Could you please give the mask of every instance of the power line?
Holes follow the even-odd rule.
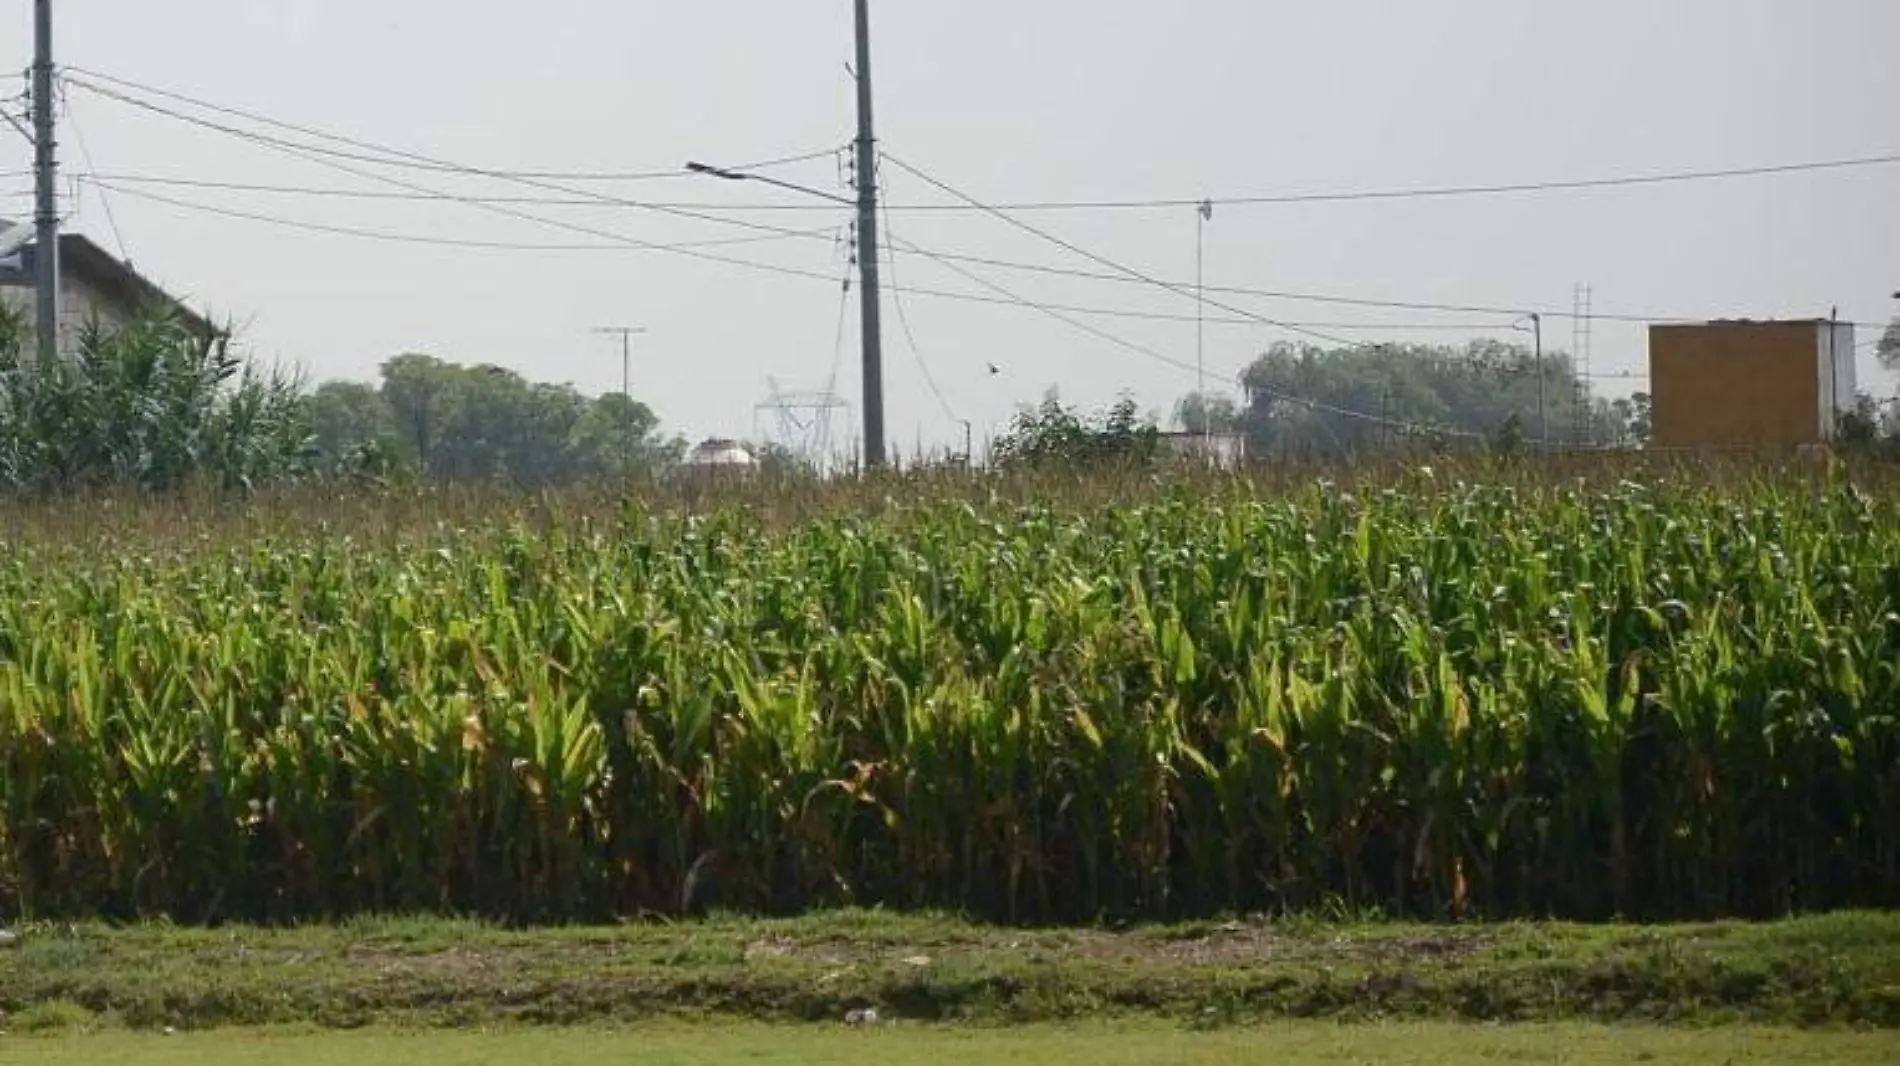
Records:
[[[1154,349],[1115,335],[1074,319],[1054,308],[1026,298],[922,247],[892,236],[891,244],[902,246],[912,252],[937,262],[942,266],[998,294],[1009,304],[1036,311],[1097,338],[1156,361],[1192,373],[1199,373],[1193,364],[1178,360]]]
[[[1467,439],[1483,439],[1483,435],[1475,432],[1386,417],[1315,401],[1266,386],[1248,385],[1249,394],[1262,394],[1315,411],[1413,432]]]
[[[68,77],[71,85],[159,115],[267,147],[341,172],[425,195],[549,225],[565,226],[569,224],[525,213],[353,167],[336,160],[350,160],[388,166],[386,159],[355,152],[341,152],[262,134],[189,115]],[[368,147],[392,156],[426,162],[432,170],[507,181],[594,198],[600,202],[762,232],[793,233],[790,229],[653,204],[586,190],[578,190],[504,172],[486,171],[395,149],[256,117],[251,120],[289,128],[313,136],[359,147]],[[216,105],[200,104],[210,109]]]
[[[478,171],[490,177],[561,181],[613,182],[679,180],[689,176],[677,169],[641,172],[497,170],[455,164],[331,134],[229,106],[216,104],[190,95],[75,66],[64,67],[70,81],[73,74],[226,115],[381,154],[352,157],[332,149],[313,150],[389,166],[449,173]],[[792,165],[836,155],[838,148],[833,147],[745,164],[745,169],[763,169]],[[117,95],[99,86],[85,86],[92,91]],[[128,103],[132,99],[119,96]]]
[[[93,173],[80,175],[118,186],[139,184],[375,201],[422,202],[455,202],[467,205],[582,207],[619,206],[615,201],[591,194],[583,197],[503,196],[458,196],[429,192],[366,190],[259,184],[146,175]],[[1546,309],[1359,297],[1336,294],[1232,286],[1207,285],[1207,293],[1290,301],[1437,313],[1494,315],[1516,317],[1535,312],[1553,320],[1574,317],[1576,310]],[[937,250],[936,256],[969,264],[1078,280],[1145,285],[1145,281],[1122,275]],[[825,205],[726,204],[711,202],[653,202],[635,205],[657,209],[744,211],[788,208],[836,211]],[[1710,316],[1660,315],[1593,312],[1594,320],[1634,324],[1692,323],[1707,320]],[[1159,320],[1177,320],[1174,316],[1085,308],[1081,313]],[[1468,331],[1458,325],[1391,325],[1393,329],[1439,329]],[[1319,328],[1381,328],[1375,325],[1308,323]],[[1232,319],[1208,318],[1208,324],[1223,325],[1249,324]],[[903,208],[887,204],[887,213]],[[1194,316],[1180,316],[1179,320],[1192,321]]]
[[[74,180],[129,197],[189,211],[315,233],[392,243],[480,250],[532,252],[576,252],[678,250],[763,243],[800,238],[826,239],[832,228],[659,244],[621,240],[600,244],[565,244],[493,241],[390,232],[316,222],[179,199],[142,190],[126,188],[98,178],[76,175]],[[1496,324],[1301,322],[1307,327],[1355,331],[1432,331],[1474,333],[1506,328]],[[1169,323],[1195,321],[1190,315],[1042,302],[1041,307],[1072,314]],[[893,292],[929,298],[996,306],[1027,307],[1025,300],[899,284],[893,278]],[[1206,320],[1209,324],[1262,329],[1262,324],[1252,319],[1215,317]],[[941,260],[950,258],[907,243],[910,253]],[[785,272],[815,280],[836,281],[824,275],[787,268]],[[732,260],[732,264],[772,270],[772,265]],[[900,307],[900,324],[906,312]]]
[[[1533,313],[1555,319],[1570,319],[1579,313],[1575,310],[1541,310],[1534,308],[1385,299],[1252,287],[1207,285],[1206,292],[1287,301],[1422,312],[1505,316],[1514,319]],[[1147,286],[1154,284],[1143,277],[1108,273],[951,252],[937,251],[934,258],[1067,279]],[[1700,323],[1718,316],[1654,315],[1593,311],[1590,316],[1593,320],[1645,325]],[[1188,282],[1170,281],[1163,284],[1173,292],[1192,288]],[[1248,322],[1274,326],[1274,321],[1247,314]],[[1177,320],[1172,316],[1130,313],[1128,317],[1151,317],[1163,320]],[[1207,318],[1208,324],[1235,324],[1233,319]],[[1865,328],[1885,328],[1875,324],[1842,322]],[[1308,323],[1316,328],[1355,328],[1347,325],[1328,327],[1321,323]],[[1193,315],[1182,315],[1178,320],[1194,321]],[[1092,312],[1113,315],[1116,311]],[[1393,329],[1413,328],[1395,325]]]
[[[489,250],[557,252],[610,250],[620,248],[675,251],[785,239],[826,240],[831,228],[799,231],[767,226],[765,234],[753,237],[660,244],[515,211],[501,211],[506,215],[610,239],[610,246],[490,241],[410,235],[313,222],[189,201],[123,186],[94,176],[74,175],[76,180],[124,195],[183,209],[306,231],[389,242]],[[1046,308],[1078,314],[1155,321],[1187,321],[1189,316],[1106,308],[1044,304]],[[973,294],[910,287],[903,290],[919,296],[981,303],[1026,306],[1019,297],[1000,299]],[[1434,323],[1394,324],[1326,323],[1330,329],[1452,329],[1457,327]],[[415,198],[491,208],[501,206],[427,189],[408,193]],[[715,261],[758,269],[768,269],[818,280],[831,280],[824,275],[718,256]],[[316,164],[382,181],[396,182],[410,189],[420,188],[387,176],[368,174],[332,161],[311,159]],[[1278,325],[1253,318],[1210,318],[1215,325],[1242,326]],[[934,252],[910,245],[915,252],[937,260],[974,259],[995,265],[994,261]],[[276,145],[278,150],[302,157],[302,149]]]
[[[937,401],[947,420],[954,424],[961,421],[936,380],[918,346],[911,326],[909,322],[896,272],[896,257],[894,251],[890,257],[890,286],[893,296],[893,303],[908,347],[929,389]],[[885,234],[888,242],[895,242],[897,238],[887,212]]]
[[[120,173],[98,173],[91,176],[126,184],[188,187],[219,191],[366,201],[427,202],[439,197],[415,193],[316,186],[193,179],[174,176]],[[715,201],[645,201],[646,205],[656,208],[750,212],[787,211],[836,211],[831,205],[798,202],[786,203],[731,203]],[[584,196],[491,195],[469,196],[470,200],[493,204],[558,207],[598,207],[614,205],[591,193]]]
[[[981,208],[987,213],[1012,226],[1077,255],[1151,285],[1194,300],[1205,300],[1204,295],[1187,287],[1162,280],[1082,248],[1077,245],[1015,218],[1005,211],[984,205],[979,201],[926,174],[896,157],[885,152],[884,158],[911,175],[954,197]],[[1307,335],[1330,343],[1351,346],[1352,342],[1324,332],[1292,325],[1217,301],[1206,301],[1211,305],[1233,314],[1245,316],[1293,332]]]
[[[1593,178],[1244,195],[1213,198],[1223,207],[1287,205],[1485,196],[1626,187],[1772,176],[1900,165],[1900,154],[1874,154],[1863,156],[1732,167],[1641,173]],[[366,142],[356,142],[240,109],[215,104],[181,93],[79,67],[67,67],[68,71],[125,88],[374,152],[381,152],[396,158],[359,157],[358,161],[450,172],[481,170],[391,151]],[[1167,210],[1198,206],[1209,198],[1197,196],[1189,198],[1113,199],[1057,201],[999,202],[990,207],[1006,211]],[[678,170],[642,172],[573,172],[487,169],[483,172],[494,177],[581,181],[677,180],[689,176]],[[797,164],[836,155],[836,147],[729,167],[733,170],[755,170]],[[990,209],[974,204],[887,205],[897,211],[965,211]],[[755,205],[746,210],[824,209],[816,205]]]
[[[74,175],[74,180],[122,195],[185,210],[311,232],[384,242],[469,249],[532,252],[581,252],[643,250],[647,243],[618,238],[607,244],[566,244],[490,241],[386,232],[310,221],[185,200],[121,186],[116,182],[86,175]],[[1494,323],[1302,321],[1290,324],[1309,329],[1349,331],[1477,333],[1494,332],[1509,327]],[[1073,314],[1138,321],[1184,323],[1196,321],[1194,315],[1040,301],[1041,308]],[[794,239],[826,240],[832,227],[817,229],[673,243],[653,246],[670,250],[731,246]],[[892,282],[895,290],[915,296],[995,306],[1026,307],[1025,300],[899,284]],[[1210,325],[1247,328],[1278,328],[1251,318],[1214,316],[1204,320]],[[721,259],[734,265],[773,270],[815,280],[834,280],[824,275],[755,262]],[[909,246],[910,253],[925,256],[942,264],[971,258]],[[1859,345],[1868,348],[1879,342],[1876,338]],[[1091,275],[1119,281],[1110,275]],[[452,201],[453,197],[428,197]]]
[[[79,178],[84,183],[125,196],[218,216],[319,233],[385,242],[472,249],[545,252],[640,251],[675,251],[699,248],[761,243],[791,239],[792,234],[772,234],[710,239],[665,244],[626,240],[603,244],[542,244],[439,237],[379,231],[286,218],[213,205],[191,202],[145,191],[122,188],[96,179]],[[796,236],[809,235],[801,231]]]
[[[108,225],[119,251],[120,259],[129,264],[131,260],[129,248],[125,240],[110,199],[102,188],[99,199],[107,219]],[[68,103],[67,116],[74,130],[75,136],[88,170],[97,169],[77,116]]]
[[[825,239],[820,233],[773,227],[616,197],[585,190],[578,191],[547,184],[520,171],[487,171],[318,131],[156,89],[104,75],[91,74],[96,77],[148,91],[224,113],[236,115],[300,133],[423,163],[443,171],[482,176],[559,191],[587,198],[586,202],[659,211],[714,223],[752,229],[785,237]],[[71,83],[183,121],[203,125],[243,139],[270,144],[277,149],[357,176],[397,186],[422,199],[446,201],[491,210],[505,206],[476,197],[460,196],[404,182],[384,175],[368,174],[339,164],[310,159],[307,152],[324,153],[333,151],[287,141],[185,115],[69,78]],[[1524,314],[1521,308],[1489,307],[1371,299],[1323,294],[1285,292],[1272,290],[1209,286],[1208,291],[1224,294],[1425,311],[1512,315]],[[946,253],[930,252],[930,257],[940,262],[953,260],[1081,279],[1157,285],[1172,291],[1183,292],[1184,284],[1162,281],[1084,252],[1056,239],[1058,243],[1099,262],[1116,267],[1130,277]],[[497,212],[507,216],[610,239],[616,243],[690,254],[695,242],[659,245],[604,231],[521,212],[506,210]],[[830,281],[826,275],[726,257],[701,254],[695,257],[738,266]],[[1352,344],[1343,338],[1329,336],[1297,323],[1287,323],[1232,308],[1228,309],[1260,324],[1307,333],[1336,344]],[[1689,318],[1664,319],[1660,316],[1641,316],[1598,314],[1593,317],[1601,320],[1642,322],[1671,321],[1695,321]],[[829,153],[812,153],[755,165],[778,165],[820,157]],[[999,214],[1001,210],[964,197],[969,208]],[[1133,313],[1079,308],[1075,312],[1133,317]],[[912,289],[922,295],[934,295],[956,299],[971,299],[970,294],[931,293]],[[382,165],[390,161],[380,156],[357,156]],[[1011,223],[1028,229],[1047,239],[1048,235],[1008,218]],[[463,242],[466,247],[501,242]],[[943,190],[962,196],[938,182],[930,181]],[[1565,312],[1550,312],[1548,317],[1564,317]],[[559,246],[549,246],[549,250],[564,250]],[[205,205],[190,205],[201,209]]]
[[[1246,195],[1212,199],[1221,207],[1313,204],[1464,197],[1624,187],[1743,178],[1900,165],[1900,155],[1873,155],[1853,158],[1801,161],[1781,164],[1616,176],[1603,178],[1299,193]],[[1175,210],[1198,206],[1210,198],[1199,196],[1190,198],[1018,202],[993,204],[996,209],[1015,211],[1138,210]],[[977,210],[973,205],[931,207],[913,204],[908,210]]]

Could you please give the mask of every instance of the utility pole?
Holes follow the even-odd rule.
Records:
[[[872,470],[885,466],[885,416],[882,381],[881,320],[877,218],[877,162],[873,118],[873,97],[868,0],[855,0],[858,130],[856,158],[859,247],[857,251],[861,273],[862,377],[866,466]]]
[[[1196,290],[1197,294],[1197,391],[1200,400],[1202,416],[1202,432],[1209,459],[1212,455],[1212,428],[1205,383],[1204,343],[1205,332],[1204,241],[1206,225],[1211,219],[1213,212],[1212,200],[1204,200],[1197,208]]]
[[[1537,397],[1539,424],[1539,449],[1547,448],[1549,439],[1546,399],[1546,376],[1543,352],[1541,322],[1541,314],[1533,313],[1529,316],[1533,324],[1535,361],[1537,380]]]
[[[622,396],[630,400],[631,337],[635,335],[643,335],[647,333],[646,328],[619,326],[596,327],[594,332],[598,334],[618,336],[621,341],[622,365]]]
[[[57,211],[55,132],[52,0],[35,0],[35,58],[32,70],[32,94],[35,158],[37,235],[35,252],[38,358],[42,365],[51,365],[58,360],[57,344],[60,308],[59,219]]]
[[[594,333],[619,336],[621,343],[622,367],[622,385],[621,394],[627,402],[625,412],[627,420],[625,427],[627,439],[626,443],[627,453],[631,457],[634,441],[633,425],[634,409],[630,392],[631,336],[638,334],[645,334],[648,330],[638,327],[616,326],[596,327]]]

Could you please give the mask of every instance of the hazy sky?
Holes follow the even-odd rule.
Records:
[[[1826,316],[1881,322],[1900,307],[1900,166],[1536,196],[1220,207],[1225,197],[1701,170],[1900,153],[1900,3],[1895,0],[1331,0],[873,0],[879,138],[888,153],[980,198],[1005,201],[1213,197],[1218,207],[1206,231],[1207,284],[1421,302],[1569,311],[1575,284],[1590,283],[1598,312],[1663,316]],[[733,164],[843,146],[853,135],[849,0],[538,0],[533,5],[485,0],[120,0],[57,5],[61,62],[393,147],[492,169],[663,172],[691,159]],[[256,355],[298,362],[318,377],[372,378],[379,361],[407,349],[498,364],[598,393],[619,388],[618,343],[589,332],[597,324],[640,324],[632,390],[686,434],[750,434],[771,374],[789,389],[821,387],[832,370],[840,311],[839,286],[648,250],[454,250],[307,233],[117,195],[111,202],[135,265],[169,288],[240,322]],[[1164,411],[1196,378],[1025,309],[911,296],[902,308],[953,412],[986,433],[1052,385],[1077,403],[1105,404],[1125,390]],[[70,112],[101,173],[387,191],[395,189],[73,90]],[[140,184],[145,192],[276,217],[392,233],[522,244],[602,245],[600,240],[452,202],[352,201]],[[1169,280],[1194,278],[1196,215],[1188,208],[1021,216],[1092,251]],[[934,250],[1101,270],[983,215],[898,213],[896,236]],[[886,371],[891,439],[901,448],[959,441],[962,433],[930,394],[887,294]],[[1192,316],[1194,302],[1161,290],[974,267],[989,279],[1036,301]],[[640,241],[740,238],[757,232],[630,208],[519,205],[515,209]],[[1438,314],[1247,297],[1220,297],[1259,315],[1298,322],[1502,327],[1509,316]],[[644,201],[800,204],[791,193],[693,178],[585,186]],[[830,236],[707,249],[718,254],[836,275],[845,265]],[[1250,357],[1287,333],[1221,323],[1206,330],[1209,379],[1228,383]],[[1193,364],[1194,324],[1088,317],[1093,326]],[[1647,354],[1641,326],[1596,323],[1595,370],[1641,371]],[[0,212],[26,215],[28,146],[0,129]],[[31,0],[0,0],[0,60],[22,70],[31,56]],[[463,195],[548,196],[546,189],[391,169],[397,179]],[[898,283],[983,294],[984,290],[928,261],[900,256]],[[835,234],[849,213],[720,213],[760,223]],[[72,225],[110,248],[115,243],[98,194],[85,192]],[[942,195],[887,164],[887,194],[897,203],[942,202]],[[836,386],[855,406],[859,387],[854,303]],[[773,173],[840,192],[838,165],[828,158]],[[1461,341],[1471,334],[1393,329],[1350,336]],[[88,170],[70,123],[62,139],[65,165]],[[1547,343],[1568,347],[1569,321],[1550,320]]]

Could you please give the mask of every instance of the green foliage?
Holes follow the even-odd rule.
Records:
[[[330,399],[337,416],[327,438],[335,456],[360,441],[393,438],[385,452],[409,457],[430,478],[443,482],[496,480],[535,489],[581,479],[647,476],[667,469],[683,455],[684,443],[659,436],[658,419],[646,405],[614,393],[590,400],[569,386],[529,382],[516,373],[494,366],[466,367],[411,352],[385,362],[379,391],[352,385]]]
[[[1248,433],[1250,453],[1259,456],[1329,458],[1417,447],[1441,448],[1456,440],[1493,440],[1514,416],[1529,444],[1539,443],[1546,422],[1552,442],[1574,441],[1579,423],[1587,427],[1588,441],[1609,442],[1625,436],[1632,414],[1588,397],[1567,354],[1544,353],[1542,417],[1539,412],[1538,364],[1531,348],[1478,340],[1461,349],[1416,345],[1375,345],[1336,349],[1285,343],[1275,345],[1246,371],[1243,379],[1251,401],[1238,420]]]
[[[1056,465],[1071,468],[1084,468],[1101,465],[1138,465],[1152,462],[1158,452],[1159,430],[1141,418],[1132,399],[1121,400],[1097,421],[1086,420],[1051,394],[1038,406],[1017,411],[1009,430],[992,445],[992,461],[1002,468]]]
[[[1889,324],[1876,344],[1876,356],[1882,366],[1890,370],[1900,370],[1900,317],[1896,317]]]
[[[1186,432],[1201,434],[1228,432],[1240,426],[1241,412],[1234,400],[1225,396],[1204,396],[1198,393],[1190,393],[1177,401],[1173,415],[1176,426]]]
[[[118,330],[90,323],[81,332],[74,357],[47,365],[24,360],[25,333],[19,318],[0,310],[0,488],[16,493],[127,485],[151,492],[171,491],[197,481],[230,491],[296,478],[306,472],[311,445],[298,381],[284,374],[260,372],[231,353],[225,336],[204,336],[174,318],[149,314]]]
[[[13,538],[0,548],[0,913],[282,920],[402,910],[573,919],[675,907],[685,870],[709,849],[721,853],[717,906],[778,912],[839,903],[956,910],[1010,921],[1314,909],[1334,903],[1350,913],[1671,918],[1900,905],[1900,568],[1900,517],[1890,496],[1802,476],[1724,484],[1689,479],[1466,485],[1421,474],[1358,494],[1320,483],[1283,495],[1223,482],[1132,494],[1126,481],[1072,501],[962,502],[879,488],[875,508],[774,526],[749,511],[663,517],[635,508],[610,521],[496,507],[409,539],[327,525],[326,510],[236,540],[127,534]]]
[[[1857,396],[1855,407],[1840,414],[1835,441],[1837,447],[1845,452],[1889,459],[1900,459],[1900,396],[1884,405],[1870,395],[1863,393]]]
[[[237,1030],[253,1063],[259,1026],[480,1030],[489,1038],[516,1027],[632,1028],[647,1037],[687,1019],[701,1038],[741,1020],[838,1023],[852,1009],[875,1004],[884,1020],[972,1024],[1083,1021],[1115,1035],[1145,1017],[1179,1038],[1182,1030],[1274,1024],[1270,1062],[1285,1061],[1278,1043],[1301,1017],[1332,1020],[1329,1062],[1391,1062],[1387,1054],[1347,1060],[1332,1046],[1352,1022],[1434,1019],[1515,1023],[1494,1030],[1562,1020],[1621,1021],[1638,1033],[1664,1022],[1697,1030],[1743,1023],[1862,1030],[1884,1052],[1900,1022],[1900,915],[1866,912],[1758,923],[1581,926],[1563,923],[1366,924],[1248,918],[1110,928],[1004,929],[945,916],[850,909],[775,921],[719,915],[703,921],[513,927],[465,919],[375,918],[263,928],[233,922],[208,930],[164,924],[31,923],[14,951],[0,952],[0,1030],[31,1013],[66,1013],[79,1004],[99,1014],[70,1016],[90,1028]],[[82,1062],[150,1061],[150,1051],[121,1060],[80,1043]],[[750,1061],[835,1063],[835,1056],[788,1055]],[[1479,1056],[1451,1061],[1534,1062],[1549,1056]],[[1181,1063],[1166,1052],[1104,1061]],[[280,1041],[272,1040],[270,1061],[285,1062]],[[1221,1066],[1255,1060],[1229,1053]],[[5,1043],[15,1066],[24,1048]]]

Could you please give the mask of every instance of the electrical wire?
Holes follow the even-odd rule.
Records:
[[[616,206],[594,195],[567,198],[535,196],[447,196],[435,193],[327,188],[203,180],[164,176],[89,173],[81,176],[122,185],[158,185],[214,190],[379,201],[422,202],[458,202],[466,204],[567,207]],[[1585,316],[1574,310],[1546,309],[1359,297],[1337,294],[1207,284],[1205,292],[1221,295],[1432,313],[1497,315],[1515,318],[1530,314],[1558,320],[1587,317],[1597,321],[1647,325],[1703,322],[1712,316],[1634,314],[1597,311]],[[1128,285],[1148,284],[1130,276],[938,250],[936,254],[942,258],[976,265],[1063,278]],[[655,202],[641,206],[687,210],[745,211],[789,209],[835,211],[830,205],[776,204],[728,204],[713,202]],[[1195,317],[1082,309],[1080,313],[1137,318],[1193,321]],[[1389,326],[1393,329],[1441,329],[1457,332],[1493,327],[1466,327],[1458,324]],[[1304,323],[1318,328],[1335,329],[1387,328],[1376,324]],[[1260,324],[1254,321],[1210,317],[1205,320],[1210,325]],[[904,208],[887,204],[882,206],[887,215]],[[1187,282],[1171,283],[1186,288]],[[1862,328],[1877,328],[1861,322]]]
[[[1336,407],[1276,390],[1264,389],[1268,393],[1315,410],[1329,411],[1339,415],[1436,434],[1481,439],[1482,435],[1447,428],[1426,426]],[[1195,298],[1195,294],[1150,278],[1140,272],[1095,254],[1011,217],[1007,213],[992,209],[985,211],[1044,240],[1049,241],[1075,254],[1148,281],[1152,284]],[[1101,337],[1189,373],[1201,374],[1200,368],[1069,319],[1049,309],[1024,300],[1028,305]],[[1295,327],[1215,302],[1214,306],[1282,328],[1309,335],[1348,347],[1354,347],[1353,343],[1316,330]],[[980,202],[927,175],[886,152],[882,157],[906,172],[951,195],[980,206]],[[938,260],[957,272],[1009,296],[1015,295],[945,260]],[[935,259],[929,252],[903,241],[911,250]],[[1549,445],[1549,441],[1538,441],[1539,445]],[[1257,388],[1249,384],[1250,391]]]
[[[1482,434],[1454,428],[1390,418],[1315,401],[1266,386],[1247,385],[1249,394],[1261,394],[1311,410],[1415,433],[1446,436],[1464,439],[1484,439]],[[1546,445],[1550,442],[1534,442]]]
[[[121,188],[96,179],[78,179],[86,184],[121,195],[197,212],[312,232],[386,242],[471,249],[547,252],[572,252],[648,250],[667,251],[771,242],[790,239],[791,235],[766,234],[661,244],[619,242],[589,245],[579,244],[541,244],[438,237],[378,231],[285,218],[231,208],[182,200],[145,191]]]
[[[1863,156],[1734,167],[1630,174],[1596,178],[1547,180],[1500,183],[1244,195],[1213,198],[1223,207],[1287,205],[1485,196],[1611,188],[1773,176],[1900,165],[1900,154],[1874,154]],[[393,160],[367,156],[357,160],[447,172],[460,172],[470,168],[388,150],[365,142],[357,142],[158,87],[80,67],[66,67],[67,75],[75,74],[231,116],[394,156]],[[995,203],[992,207],[1006,211],[1171,210],[1201,205],[1207,196],[1187,198],[1115,199]],[[582,181],[676,180],[690,176],[676,170],[641,172],[574,172],[487,169],[489,175],[519,178]],[[792,165],[835,155],[838,149],[831,148],[733,166],[732,170],[755,170]],[[972,204],[890,205],[895,211],[962,211],[990,209]],[[813,205],[755,205],[746,210],[823,209]]]
[[[99,196],[109,227],[119,251],[119,258],[126,263],[131,263],[130,250],[125,240],[110,198],[102,187]],[[67,118],[72,127],[83,158],[88,169],[93,171],[97,168],[77,116],[62,93],[62,101],[67,103]]]
[[[953,424],[960,424],[961,420],[938,383],[916,341],[903,301],[903,291],[898,281],[896,267],[896,255],[889,256],[892,299],[906,343],[928,388],[937,401],[946,419]],[[887,211],[884,221],[887,241],[896,240],[895,232]]]
[[[1097,338],[1160,363],[1192,373],[1198,373],[1194,365],[1174,358],[1144,345],[1131,341],[1077,320],[1054,308],[1026,298],[918,245],[893,237],[892,244],[901,246],[914,254],[920,255],[1001,296],[1007,303],[1038,312]]]
[[[1330,343],[1351,346],[1353,342],[1325,332],[1296,326],[1220,302],[1206,300],[1203,292],[1162,280],[1092,252],[1014,217],[1007,212],[991,207],[934,178],[887,152],[882,157],[904,171],[949,195],[983,209],[988,214],[1010,225],[1081,257],[1167,291],[1208,304],[1230,313],[1256,319],[1264,323]]]
[[[340,172],[425,195],[549,225],[568,225],[514,210],[347,165],[343,160],[388,165],[385,159],[357,152],[341,152],[270,136],[189,115],[67,76],[66,83],[142,110],[270,148]],[[591,198],[603,203],[762,232],[793,233],[790,229],[683,209],[666,207],[589,190],[581,190],[502,172],[487,171],[348,138],[290,127],[306,134],[359,147],[370,147],[392,156],[426,162],[432,170],[507,181]],[[253,120],[276,125],[287,125],[260,117]]]
[[[188,187],[219,191],[366,201],[427,202],[438,197],[414,193],[312,186],[203,180],[161,175],[102,173],[91,176],[126,184]],[[715,201],[648,201],[651,207],[685,210],[711,210],[745,212],[790,211],[836,211],[833,205],[800,203],[730,203]],[[590,194],[585,196],[567,197],[523,195],[493,195],[471,196],[470,200],[496,204],[560,207],[606,207],[598,196]]]
[[[216,104],[196,97],[77,66],[61,68],[67,78],[74,74],[221,114],[380,154],[354,157],[356,161],[448,173],[478,171],[490,177],[561,181],[607,182],[681,180],[691,176],[678,169],[642,172],[501,170],[472,167],[434,159],[336,135],[229,106]],[[738,169],[766,169],[797,164],[835,155],[839,148],[833,147],[749,163]],[[322,150],[327,154],[346,155],[332,150]],[[88,86],[93,91],[105,91],[99,86]]]
[[[609,244],[563,244],[492,241],[396,233],[309,221],[186,200],[133,188],[94,176],[73,175],[74,180],[129,197],[190,211],[316,233],[354,237],[383,242],[484,250],[538,252],[580,252],[645,249],[650,243],[616,236]],[[752,236],[657,244],[651,248],[674,251],[795,239],[827,240],[828,228],[784,231]],[[1504,327],[1486,324],[1325,322],[1304,324],[1318,328],[1345,330],[1480,332]],[[1042,307],[1072,314],[1143,321],[1170,322],[1194,321],[1191,315],[1048,303]],[[922,297],[970,303],[1019,307],[1026,307],[1024,300],[904,285],[892,280],[893,291]],[[722,258],[717,261],[758,269],[773,269],[814,280],[835,280],[824,274],[773,267],[768,264]],[[1261,329],[1258,320],[1214,316],[1205,320],[1212,325]],[[960,257],[931,251],[929,257],[951,261]],[[430,195],[426,198],[458,203],[458,197]],[[583,232],[603,233],[590,227]],[[900,311],[900,325],[907,312]],[[926,254],[920,247],[914,254]]]
[[[1221,207],[1317,204],[1466,197],[1611,188],[1756,177],[1900,165],[1900,154],[1882,154],[1858,157],[1742,167],[1616,176],[1603,178],[1323,192],[1248,195],[1212,198]],[[995,208],[1016,212],[1100,210],[1175,210],[1196,207],[1210,198],[1199,196],[1191,198],[1017,202],[994,204]],[[944,205],[935,207],[912,205],[907,210],[973,210],[973,206]]]

